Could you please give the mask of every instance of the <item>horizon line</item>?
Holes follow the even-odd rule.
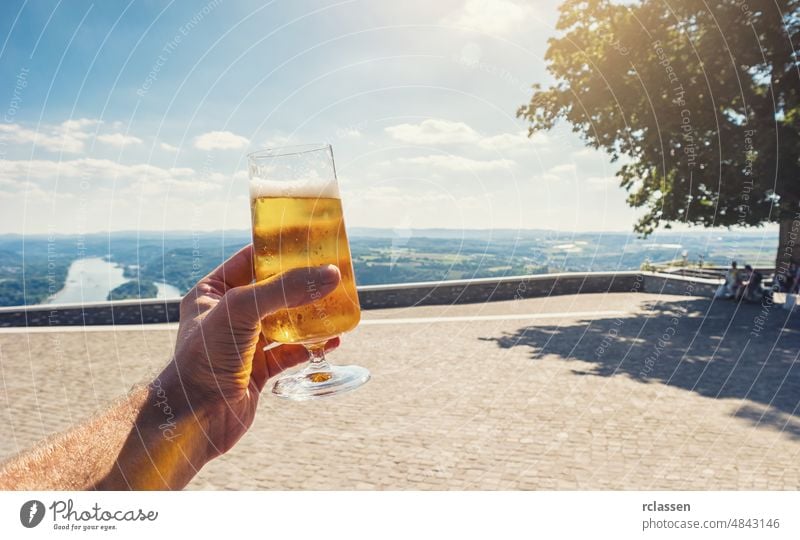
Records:
[[[250,229],[151,229],[142,230],[128,229],[116,229],[76,232],[61,232],[55,233],[39,232],[31,233],[9,232],[0,232],[0,237],[16,236],[21,237],[67,237],[129,234],[130,235],[187,235],[220,233],[225,234],[252,234]],[[538,232],[580,234],[624,234],[639,235],[635,230],[621,230],[617,229],[603,230],[592,229],[580,230],[536,228],[488,228],[408,227],[401,230],[418,231],[450,231],[454,233],[475,232]],[[683,229],[656,229],[650,236],[660,234],[687,234],[722,233],[755,234],[761,232],[778,232],[778,223],[769,223],[750,227],[732,228],[724,226],[714,227],[691,227]],[[347,228],[351,236],[358,236],[351,233],[356,230],[381,231],[395,231],[394,227],[351,226]]]

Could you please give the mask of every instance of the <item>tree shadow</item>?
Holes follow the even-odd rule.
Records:
[[[527,347],[534,359],[546,355],[556,355],[568,361],[580,361],[592,364],[588,369],[582,366],[571,371],[577,376],[625,376],[644,383],[659,383],[691,391],[710,398],[747,400],[766,406],[766,410],[743,403],[734,415],[758,425],[767,425],[795,438],[800,438],[800,364],[800,312],[790,314],[779,306],[739,305],[730,301],[692,298],[680,301],[643,303],[643,312],[619,317],[583,320],[567,325],[534,325],[499,337],[482,339],[495,342],[502,348]]]

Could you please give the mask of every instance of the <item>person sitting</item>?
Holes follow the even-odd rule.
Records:
[[[726,274],[725,281],[725,287],[726,291],[725,296],[727,298],[736,298],[741,282],[741,274],[737,267],[737,262],[732,260],[731,267]]]
[[[747,282],[743,285],[741,294],[745,301],[760,302],[764,296],[764,292],[762,288],[763,276],[759,271],[753,269],[751,265],[746,265],[745,270],[749,276]]]
[[[793,285],[789,292],[795,294],[800,293],[800,265],[796,265],[796,270],[793,281]]]
[[[790,293],[796,289],[797,285],[798,267],[795,262],[792,261],[786,269],[785,271],[776,273],[776,279],[780,292]]]
[[[792,261],[789,266],[785,275],[785,283],[782,284],[781,290],[789,294],[796,293],[800,287],[800,266],[796,262]]]

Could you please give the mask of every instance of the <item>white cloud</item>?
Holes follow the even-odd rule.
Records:
[[[612,187],[618,186],[620,181],[618,177],[612,176],[606,176],[602,177],[589,177],[585,179],[590,189],[603,190]]]
[[[102,123],[100,120],[94,119],[83,118],[79,119],[70,119],[63,122],[57,127],[63,131],[81,131],[85,128],[92,127]]]
[[[577,159],[592,158],[602,157],[606,157],[603,152],[597,149],[587,146],[572,152],[572,157]]]
[[[24,193],[26,197],[32,200],[41,200],[52,194],[52,191],[49,193],[42,189],[33,182],[25,181],[16,182],[8,180],[0,179],[0,198],[15,200],[19,200],[20,194]]]
[[[494,35],[506,35],[526,27],[526,20],[533,12],[532,6],[506,0],[467,0],[461,10],[447,17],[442,21],[446,24],[467,28]]]
[[[297,144],[295,137],[290,135],[275,135],[264,141],[262,148],[269,148],[273,149],[295,144]]]
[[[548,135],[541,133],[535,133],[532,137],[528,137],[527,131],[512,133],[504,133],[483,137],[477,131],[467,124],[462,122],[456,122],[440,119],[427,119],[418,124],[401,124],[385,128],[386,132],[394,139],[404,143],[423,145],[450,144],[476,144],[480,149],[498,152],[520,150],[537,146],[543,147],[549,143]]]
[[[337,138],[360,138],[363,134],[356,128],[350,127],[341,128],[336,130],[335,134]]]
[[[159,147],[163,150],[169,152],[177,152],[178,148],[174,146],[163,142],[159,144]]]
[[[351,223],[356,222],[361,226],[392,227],[392,248],[401,250],[412,236],[415,228],[437,227],[445,215],[451,227],[473,228],[492,225],[492,194],[484,193],[477,195],[455,193],[451,189],[423,187],[419,185],[411,187],[403,183],[402,187],[385,185],[353,187],[342,194],[348,202],[348,218]],[[387,216],[393,216],[391,220],[387,220]]]
[[[120,148],[131,145],[137,144],[141,144],[142,140],[134,136],[126,135],[122,133],[114,133],[112,134],[105,134],[97,136],[97,140],[103,143]]]
[[[460,156],[452,155],[429,155],[419,157],[398,159],[393,163],[429,166],[459,172],[481,172],[505,169],[509,169],[515,165],[514,161],[506,159],[484,160],[476,160]]]
[[[394,139],[405,143],[422,145],[435,144],[444,144],[473,142],[480,138],[477,132],[468,125],[461,122],[456,122],[440,119],[427,119],[418,124],[401,124],[385,128],[386,132]]]
[[[240,170],[233,173],[229,178],[233,180],[234,183],[249,182],[249,175],[248,171],[244,170]]]
[[[18,124],[0,124],[0,140],[6,141],[18,144],[34,144],[47,150],[55,152],[74,153],[81,153],[84,149],[84,143],[91,136],[84,129],[98,125],[100,121],[85,118],[81,119],[70,119],[58,125],[43,125],[37,130],[28,129]]]
[[[506,133],[484,138],[478,143],[480,147],[489,150],[501,151],[519,148],[521,146],[527,143],[527,141],[524,135]]]
[[[545,145],[550,144],[551,140],[547,134],[540,132],[536,132],[531,135],[528,135],[527,132],[523,132],[523,134],[527,140],[534,144],[539,145]]]
[[[561,164],[551,167],[547,172],[548,174],[557,176],[570,175],[575,174],[576,170],[576,164]]]
[[[444,192],[436,192],[428,190],[421,192],[416,191],[411,192],[407,189],[403,189],[393,186],[372,186],[364,188],[355,189],[351,192],[347,192],[347,200],[357,201],[361,203],[392,205],[390,204],[411,204],[423,202],[435,202],[444,203],[452,201],[452,196]]]
[[[198,149],[206,151],[217,150],[230,150],[245,148],[251,142],[247,138],[233,133],[229,131],[212,131],[195,137],[194,142],[194,147]]]
[[[527,137],[527,132],[523,131],[518,133],[505,133],[483,138],[478,143],[481,148],[489,150],[502,151],[516,150],[521,149],[528,148],[534,145],[541,146],[547,144],[549,140],[545,134],[540,133],[536,133],[531,137]]]
[[[465,45],[461,50],[457,61],[465,66],[474,67],[480,62],[483,52],[479,44],[470,42]]]
[[[145,163],[137,164],[124,164],[107,159],[82,158],[62,161],[48,160],[0,160],[0,185],[8,186],[20,190],[30,182],[49,187],[57,178],[59,193],[83,189],[80,184],[85,181],[94,191],[114,185],[122,194],[135,194],[140,193],[151,194],[162,193],[169,190],[179,190],[186,193],[217,190],[230,178],[220,173],[201,175],[192,168],[182,167],[164,168]]]

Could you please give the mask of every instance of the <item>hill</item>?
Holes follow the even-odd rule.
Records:
[[[349,231],[356,281],[362,285],[486,277],[571,271],[606,271],[639,269],[643,263],[670,261],[686,257],[690,263],[726,265],[733,259],[759,266],[771,266],[777,240],[776,233],[764,229],[744,232],[708,229],[686,232],[659,232],[643,241],[631,233],[575,233],[560,231],[532,230],[368,229],[355,227]],[[85,235],[26,236],[12,235],[0,236],[0,305],[40,304],[64,286],[69,266],[75,260],[86,257],[102,257],[124,266],[124,276],[136,284],[135,293],[152,294],[155,281],[175,285],[183,294],[198,280],[250,240],[250,231],[222,231],[200,232],[175,231],[162,233],[119,232]]]

